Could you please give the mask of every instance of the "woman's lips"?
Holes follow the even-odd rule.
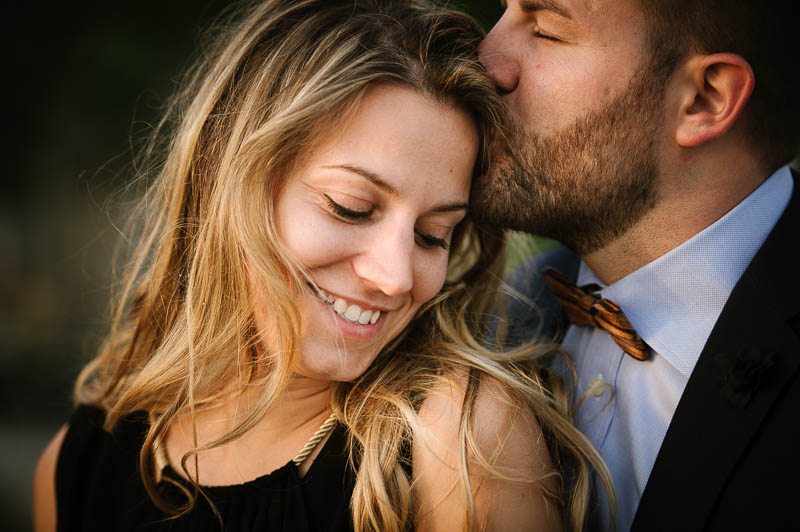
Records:
[[[371,308],[362,308],[366,305],[353,303],[342,297],[331,294],[320,288],[311,286],[321,300],[328,305],[340,316],[350,322],[362,325],[374,325],[380,317],[381,313],[385,311],[375,307]]]
[[[376,308],[363,308],[359,304],[348,302],[345,298],[333,295],[309,283],[309,287],[317,297],[319,302],[337,327],[346,335],[362,339],[370,339],[377,335],[383,324],[388,310]]]
[[[382,312],[378,312],[374,323],[369,323],[363,324],[350,320],[343,315],[335,311],[332,305],[326,302],[319,301],[323,311],[327,314],[334,324],[341,332],[347,336],[363,340],[370,340],[377,336],[384,324],[386,314]],[[375,313],[371,314],[374,318]]]

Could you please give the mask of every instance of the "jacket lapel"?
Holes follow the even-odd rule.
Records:
[[[698,530],[706,523],[727,480],[774,403],[800,366],[800,332],[788,322],[800,314],[800,288],[795,281],[796,264],[788,259],[787,251],[797,246],[796,238],[800,227],[800,193],[798,179],[795,174],[795,191],[785,212],[733,291],[701,355],[678,405],[640,502],[631,530]]]

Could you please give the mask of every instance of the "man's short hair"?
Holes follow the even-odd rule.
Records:
[[[731,52],[742,56],[751,66],[755,74],[756,84],[752,95],[740,119],[744,121],[754,144],[772,169],[792,160],[798,153],[800,146],[800,63],[798,59],[800,23],[800,6],[790,0],[638,0],[648,23],[654,71],[664,75],[670,74],[680,61],[692,53],[709,53]]]

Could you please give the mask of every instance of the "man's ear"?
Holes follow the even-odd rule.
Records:
[[[753,90],[755,83],[755,76],[748,62],[739,55],[731,53],[712,54],[691,56],[678,70],[675,78],[678,101],[680,105],[676,131],[676,141],[680,146],[688,148],[697,146],[719,137],[732,127],[741,114]]]

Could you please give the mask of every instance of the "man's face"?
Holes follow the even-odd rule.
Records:
[[[658,173],[657,138],[663,116],[663,93],[665,81],[650,73],[647,62],[646,24],[635,0],[510,0],[503,16],[481,45],[481,58],[502,91],[514,120],[510,146],[495,155],[489,175],[475,181],[472,199],[475,215],[508,227],[558,239],[582,256],[597,250],[627,230],[657,201],[656,181]]]

